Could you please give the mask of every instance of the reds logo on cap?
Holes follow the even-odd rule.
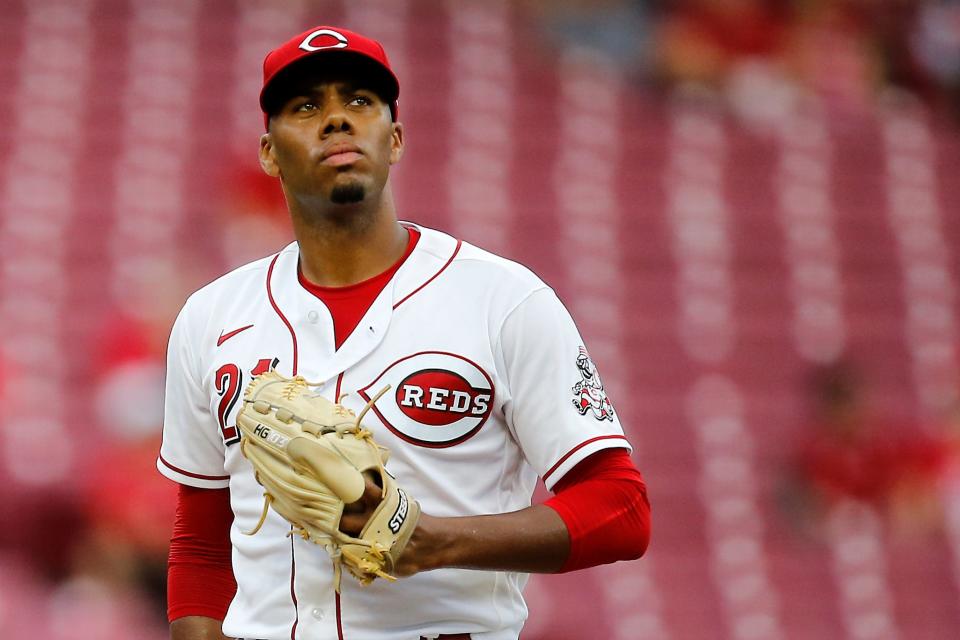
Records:
[[[386,369],[379,377],[357,393],[367,400],[388,383],[392,390],[380,398],[372,408],[382,421],[394,434],[411,443],[426,447],[439,448],[456,445],[473,436],[482,426],[490,415],[494,398],[494,387],[491,377],[477,365],[464,357],[444,352],[421,352],[399,360]]]
[[[339,49],[348,47],[348,41],[346,37],[339,32],[332,29],[322,28],[314,31],[307,35],[300,44],[299,48],[305,51],[312,52],[327,49]],[[327,36],[334,39],[334,44],[318,45],[314,42],[322,36]]]

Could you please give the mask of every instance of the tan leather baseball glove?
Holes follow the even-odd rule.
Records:
[[[384,468],[388,451],[374,442],[371,432],[361,426],[361,420],[377,398],[370,401],[358,417],[349,409],[311,392],[311,385],[302,377],[286,378],[271,370],[254,378],[246,389],[237,425],[242,434],[241,452],[253,465],[256,479],[265,488],[263,513],[250,535],[259,532],[270,507],[293,525],[293,529],[306,539],[325,546],[334,563],[335,585],[338,591],[343,564],[364,585],[379,577],[395,580],[391,574],[419,519],[420,507]],[[355,537],[341,531],[340,524],[345,506],[360,500],[366,488],[365,472],[381,490],[380,502],[359,534]]]

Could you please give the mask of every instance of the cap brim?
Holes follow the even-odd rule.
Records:
[[[375,92],[390,106],[397,100],[399,92],[399,84],[393,73],[377,60],[360,52],[335,50],[322,50],[303,57],[286,66],[274,75],[262,89],[260,95],[260,106],[265,114],[270,115],[274,113],[288,100],[302,88],[304,82],[309,82],[312,77],[334,76],[339,75],[352,79],[357,79],[358,84]]]

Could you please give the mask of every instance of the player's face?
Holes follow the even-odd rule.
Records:
[[[288,98],[270,120],[269,132],[261,138],[260,159],[267,174],[280,178],[287,197],[310,209],[317,205],[358,203],[373,195],[378,195],[385,185],[391,165],[399,161],[403,148],[402,125],[392,122],[389,107],[379,95],[361,82],[335,75],[311,75],[293,86]]]

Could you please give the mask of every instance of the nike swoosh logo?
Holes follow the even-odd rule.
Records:
[[[224,342],[242,332],[254,326],[255,325],[251,324],[234,330],[230,332],[225,334],[222,331],[220,336],[217,341],[217,347],[221,346]]]

